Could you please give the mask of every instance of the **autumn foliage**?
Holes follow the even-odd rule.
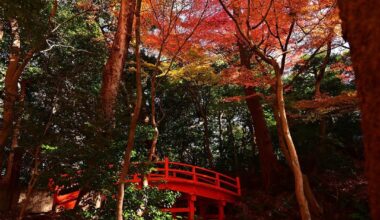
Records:
[[[319,195],[319,176],[323,176],[321,161],[338,149],[351,146],[345,133],[328,127],[331,125],[345,127],[339,118],[350,118],[356,126],[360,115],[363,133],[353,125],[358,145],[338,154],[349,155],[364,143],[369,191],[369,202],[373,219],[379,218],[378,204],[379,156],[378,108],[380,104],[378,91],[380,80],[378,76],[379,13],[375,10],[377,1],[309,0],[124,0],[100,1],[80,0],[71,2],[34,0],[30,2],[4,0],[0,5],[0,33],[1,109],[0,147],[1,185],[5,190],[0,199],[6,202],[0,206],[5,211],[17,211],[18,220],[24,218],[32,196],[44,174],[58,178],[63,174],[80,171],[82,175],[69,184],[79,187],[78,201],[75,206],[77,212],[88,194],[100,191],[107,197],[117,199],[117,205],[94,217],[116,211],[119,220],[127,216],[128,199],[123,195],[130,192],[124,181],[134,171],[131,166],[133,160],[150,165],[164,156],[185,162],[246,176],[245,184],[258,181],[260,195],[283,195],[289,188],[294,191],[293,208],[298,205],[297,217],[304,220],[330,218],[331,205],[323,195]],[[147,196],[143,195],[136,215],[143,218],[153,213],[163,215],[159,208],[151,210]],[[26,190],[24,203],[17,205],[20,179]],[[248,194],[257,193],[256,189],[245,187]],[[357,161],[355,176],[363,166]],[[312,142],[307,135],[305,131],[311,132]],[[107,188],[110,182],[118,186]],[[364,159],[358,156],[354,161]]]

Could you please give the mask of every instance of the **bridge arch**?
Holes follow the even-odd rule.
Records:
[[[228,203],[235,203],[238,198],[241,194],[240,180],[239,177],[233,177],[208,169],[183,163],[169,161],[169,159],[165,157],[164,161],[155,162],[155,169],[145,177],[150,185],[156,186],[160,189],[167,189],[181,192],[187,200],[187,207],[180,207],[165,209],[163,210],[170,212],[174,215],[177,213],[188,213],[188,219],[193,220],[196,211],[195,204],[198,200],[199,213],[203,219],[216,219],[220,220],[224,219],[224,206]],[[139,174],[135,174],[125,181],[127,183],[136,183],[140,188],[142,183],[142,176]],[[205,205],[212,203],[217,206],[218,212],[217,216],[208,214]]]
[[[162,211],[171,212],[175,217],[177,213],[188,213],[188,220],[194,220],[194,216],[196,211],[196,207],[199,206],[199,214],[203,220],[212,219],[224,220],[224,208],[227,203],[235,203],[241,194],[240,177],[233,177],[208,169],[188,164],[170,161],[167,157],[163,161],[155,162],[153,171],[145,176],[149,185],[155,186],[161,189],[167,189],[181,192],[186,203],[186,207],[177,207],[164,209]],[[61,195],[60,195],[58,190],[54,196],[54,207],[60,207],[66,209],[73,209],[79,194],[79,190]],[[142,174],[133,174],[126,179],[124,183],[135,183],[138,187],[142,187]],[[217,214],[208,213],[206,207],[210,205],[217,207]]]

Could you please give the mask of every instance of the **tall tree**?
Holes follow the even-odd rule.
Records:
[[[134,14],[136,1],[132,0],[121,0],[120,10],[119,12],[117,28],[112,46],[109,57],[105,66],[103,74],[102,86],[101,90],[102,110],[106,122],[110,124],[107,124],[112,127],[114,122],[114,108],[120,82],[120,77],[123,71],[126,58],[129,46],[132,36],[132,26],[134,18]]]
[[[380,104],[380,61],[380,56],[378,51],[380,50],[380,28],[379,24],[380,16],[380,12],[378,9],[380,6],[380,2],[376,0],[363,1],[365,0],[352,1],[338,0],[344,35],[350,44],[350,49],[360,101],[361,117],[361,121],[364,139],[366,167],[368,182],[368,192],[372,218],[375,219],[380,219],[380,167],[379,163],[380,153],[380,114],[378,113]]]
[[[284,153],[293,172],[295,180],[295,187],[296,195],[300,208],[302,219],[310,219],[309,203],[314,203],[315,199],[310,197],[311,194],[305,192],[305,181],[302,173],[297,154],[289,128],[285,107],[283,77],[288,65],[288,57],[304,50],[304,48],[298,46],[298,42],[303,42],[306,47],[317,44],[312,36],[314,29],[322,30],[325,24],[322,20],[334,10],[329,10],[331,4],[326,7],[328,10],[319,7],[319,5],[309,5],[302,1],[295,0],[286,2],[266,1],[259,6],[255,6],[249,1],[227,3],[221,0],[219,1],[224,10],[234,23],[240,44],[243,44],[247,51],[253,54],[258,64],[269,67],[274,76],[275,105],[275,117],[279,126],[280,143],[284,146],[280,149],[287,149]],[[313,11],[318,13],[322,10],[329,12],[324,14],[322,19],[318,18],[309,20],[311,16],[305,16],[305,12]],[[304,28],[302,24],[308,24],[309,28]],[[311,207],[319,207],[316,203]],[[307,43],[306,39],[314,44]],[[312,10],[316,7],[316,11]]]
[[[136,129],[141,109],[142,101],[142,95],[141,68],[140,45],[141,41],[140,32],[140,28],[141,22],[140,15],[142,0],[137,0],[136,8],[135,13],[136,20],[135,25],[135,33],[136,43],[135,47],[136,67],[136,100],[134,110],[130,124],[129,129],[127,144],[124,154],[123,163],[119,176],[118,185],[117,201],[116,214],[116,218],[119,220],[123,220],[123,211],[124,193],[125,179],[128,173],[130,166],[130,162],[132,151],[134,147]]]
[[[1,128],[0,135],[0,145],[1,149],[0,158],[0,164],[2,164],[3,153],[3,149],[7,140],[9,134],[12,129],[12,125],[14,116],[14,105],[16,101],[18,93],[18,85],[17,87],[18,80],[23,70],[23,67],[19,67],[20,40],[19,27],[18,23],[16,19],[12,19],[10,22],[12,35],[12,44],[9,56],[9,62],[7,70],[5,76],[5,86],[4,90],[5,94],[4,102],[3,119],[3,124]],[[27,62],[31,59],[31,55],[29,55]]]
[[[266,122],[260,95],[255,87],[251,85],[244,85],[248,82],[242,82],[246,97],[246,102],[251,116],[254,129],[254,133],[252,134],[255,138],[259,153],[259,157],[262,181],[263,185],[266,190],[269,190],[274,183],[275,174],[279,167],[278,161],[275,156],[273,145]],[[244,34],[253,41],[254,37],[250,35],[248,26],[247,32],[243,33],[239,32],[240,28],[247,25],[249,22],[250,16],[245,17],[241,10],[243,3],[232,2],[232,12],[228,11],[229,10],[224,3],[220,1],[224,10],[235,20],[235,30],[237,38],[237,42],[241,67],[249,72],[252,68],[252,64],[253,52],[251,46],[246,44],[244,40]],[[249,3],[246,7],[252,7]],[[248,8],[249,14],[252,9]]]
[[[252,119],[254,130],[254,134],[250,134],[255,136],[256,143],[258,147],[261,173],[263,185],[265,189],[269,190],[274,183],[274,179],[276,175],[276,170],[278,170],[279,166],[278,162],[275,156],[273,146],[268,127],[267,126],[263,109],[261,102],[261,96],[256,92],[256,88],[252,87],[247,87],[243,89],[247,97],[246,102]],[[251,59],[253,54],[250,51],[248,47],[244,46],[244,42],[238,39],[238,43],[240,59],[241,65],[248,70],[251,69]]]
[[[17,15],[11,14],[5,17],[10,17],[11,35],[12,42],[10,48],[9,55],[9,60],[5,76],[4,90],[3,119],[3,123],[0,132],[0,164],[2,165],[4,150],[9,136],[13,128],[15,112],[15,106],[19,92],[18,84],[23,72],[35,54],[43,49],[46,45],[46,41],[51,34],[53,29],[53,19],[56,14],[58,6],[58,2],[54,1],[49,14],[46,25],[43,20],[37,19],[31,19],[31,24],[24,23],[28,20],[26,17],[26,11],[30,10],[33,15],[41,13],[41,10],[46,7],[46,3],[38,1],[19,7],[17,3],[11,2],[2,2],[5,9],[11,10],[15,10],[14,7],[18,7],[22,14]],[[29,28],[25,27],[20,27],[20,20],[23,25],[33,25],[34,22],[40,22],[35,26],[44,25],[45,30],[40,33],[36,34],[36,39],[30,37],[25,39],[21,39],[21,30]],[[31,45],[26,52],[22,51],[22,42]]]

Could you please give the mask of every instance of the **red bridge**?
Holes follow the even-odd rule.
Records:
[[[234,178],[211,170],[196,166],[175,162],[171,162],[166,157],[164,161],[156,162],[154,171],[147,175],[147,180],[150,185],[156,186],[160,189],[167,189],[181,192],[182,196],[180,200],[176,202],[176,207],[162,210],[172,213],[175,218],[178,213],[187,213],[189,220],[193,220],[197,211],[202,220],[215,219],[221,220],[224,219],[224,208],[227,203],[234,203],[241,194],[240,181],[238,177]],[[62,195],[55,194],[54,199],[54,203],[57,207],[61,207],[67,209],[72,209],[80,191],[76,191]],[[136,183],[141,187],[142,182],[140,174],[134,174],[132,179],[125,180],[128,183]]]
[[[198,207],[199,209],[199,214],[202,219],[217,219],[219,220],[224,219],[224,206],[228,203],[234,203],[241,194],[240,182],[239,177],[234,178],[208,169],[182,163],[171,162],[166,157],[164,161],[156,162],[154,171],[147,175],[148,184],[156,186],[161,189],[167,189],[181,192],[186,201],[187,205],[186,207],[177,207],[164,210],[170,212],[175,216],[178,213],[188,213],[188,219],[193,220]],[[141,186],[142,181],[140,175],[136,174],[131,179],[125,181],[137,183]],[[217,213],[212,213],[208,212],[214,207],[216,207]]]

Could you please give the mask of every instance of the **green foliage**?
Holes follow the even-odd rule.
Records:
[[[177,192],[165,190],[165,191],[157,189],[159,188],[147,186],[142,189],[138,189],[132,184],[126,185],[126,186],[125,192],[124,209],[123,215],[125,219],[130,220],[168,220],[172,219],[171,213],[162,212],[160,208],[168,208],[172,207],[176,200],[181,195]],[[74,212],[69,211],[64,214],[67,216],[80,216],[86,219],[92,218],[108,220],[115,219],[115,210],[116,202],[115,198],[116,192],[114,191],[103,191],[102,194],[103,199],[102,206],[98,208],[91,207],[86,210],[78,210]]]
[[[42,145],[42,149],[45,151],[46,151],[50,152],[58,149],[58,147],[46,145],[44,145],[46,144]]]
[[[158,207],[165,208],[170,208],[174,204],[176,200],[180,195],[179,193],[170,191],[166,191],[158,190],[158,188],[152,187],[145,187],[140,190],[136,190],[133,185],[127,188],[125,197],[128,198],[125,202],[125,207],[124,215],[126,219],[135,220],[145,219],[158,220],[167,220],[172,219],[171,214],[160,211]],[[142,209],[143,214],[139,216],[135,211],[141,209]]]
[[[18,23],[22,49],[27,50],[37,46],[45,45],[44,40],[46,36],[50,34],[49,32],[52,27],[49,23],[49,19],[53,22],[54,18],[49,18],[51,13],[52,5],[52,1],[42,0],[30,0],[26,1],[20,0],[2,0],[0,3],[0,20],[4,20],[5,26],[8,28],[7,22],[11,20],[11,19],[15,19]]]

